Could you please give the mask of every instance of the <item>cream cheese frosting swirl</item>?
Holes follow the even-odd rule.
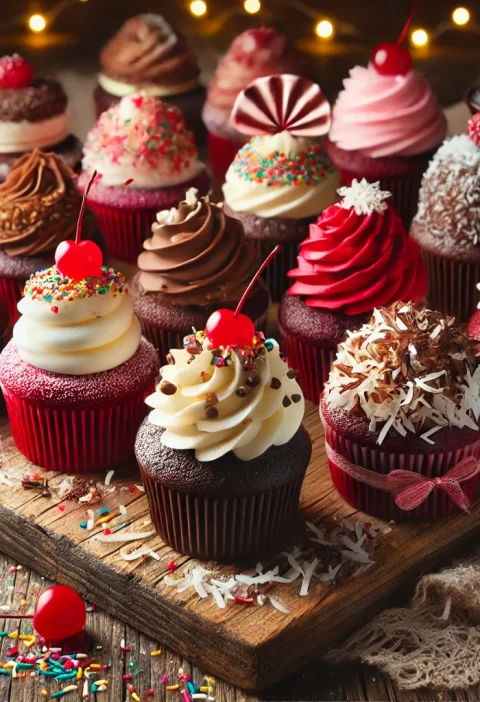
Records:
[[[350,72],[350,77],[344,80],[344,89],[340,92],[333,110],[332,124],[329,137],[337,146],[348,151],[355,150],[373,158],[393,156],[409,156],[421,154],[439,145],[445,137],[447,128],[446,119],[431,88],[425,78],[412,69],[405,75],[381,75],[371,63],[367,68],[359,66],[354,67]]]
[[[61,278],[55,267],[34,274],[27,283],[24,296],[17,306],[22,316],[14,327],[13,338],[18,347],[21,358],[35,367],[60,374],[83,375],[107,371],[124,363],[134,355],[140,343],[141,331],[139,322],[134,314],[133,303],[124,277],[112,269],[102,268],[102,277],[79,281]]]
[[[273,135],[253,137],[239,152],[226,174],[226,181],[223,187],[225,201],[234,211],[250,213],[266,218],[275,217],[291,219],[302,219],[317,216],[337,199],[337,189],[340,184],[338,173],[331,164],[320,140],[293,136],[286,130]]]
[[[296,373],[282,360],[278,344],[268,339],[247,370],[244,366],[244,358],[239,350],[230,350],[227,355],[223,354],[224,365],[215,365],[218,352],[210,350],[208,340],[198,349],[200,353],[193,355],[186,349],[171,350],[172,364],[161,368],[162,379],[155,393],[149,396],[145,402],[154,409],[149,415],[149,422],[165,428],[160,441],[167,447],[183,450],[193,449],[198,461],[213,461],[231,451],[241,460],[252,460],[267,451],[270,447],[288,443],[300,426],[304,413],[304,399],[300,388],[295,379]]]

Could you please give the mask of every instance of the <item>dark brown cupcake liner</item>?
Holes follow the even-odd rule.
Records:
[[[286,276],[288,271],[296,267],[299,244],[296,242],[276,242],[269,240],[263,240],[251,238],[250,240],[263,261],[275,247],[278,243],[282,243],[281,249],[267,267],[262,274],[271,296],[272,302],[280,302],[284,294],[292,284],[292,280]]]
[[[281,347],[287,358],[288,365],[298,371],[297,381],[301,388],[306,399],[318,404],[321,393],[328,378],[331,366],[336,356],[336,348],[329,346],[319,347],[299,339],[281,328],[282,343]]]
[[[467,322],[476,309],[480,299],[480,293],[477,289],[477,285],[480,281],[480,264],[474,262],[453,260],[441,255],[422,249],[421,254],[428,273],[428,287],[427,298],[429,306],[447,315],[454,315],[459,322]]]
[[[191,495],[168,488],[150,478],[140,465],[153,524],[163,540],[178,552],[207,560],[232,561],[263,554],[269,551],[284,538],[295,521],[303,478],[285,486],[250,496],[217,498]]]

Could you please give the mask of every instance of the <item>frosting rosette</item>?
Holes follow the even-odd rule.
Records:
[[[83,169],[90,175],[96,170],[102,175],[101,184],[105,186],[117,186],[124,185],[129,188],[158,188],[175,186],[197,176],[205,168],[198,158],[196,145],[192,134],[187,128],[179,109],[144,94],[134,94],[123,98],[120,102],[101,114],[95,126],[88,134],[84,147]]]
[[[196,354],[191,353],[192,345],[171,351],[171,363],[161,369],[161,380],[155,393],[148,397],[146,403],[154,409],[149,415],[149,421],[166,429],[161,436],[162,444],[171,448],[184,450],[193,449],[198,461],[213,461],[231,451],[242,460],[249,461],[261,455],[271,447],[288,443],[300,427],[304,412],[304,399],[300,388],[296,381],[296,371],[289,369],[282,357],[277,343],[272,340],[263,341],[260,336],[253,340],[257,343],[248,363],[242,349],[213,350],[209,341],[197,332],[197,342],[194,346]]]
[[[426,273],[420,257],[419,246],[406,234],[400,218],[390,204],[385,202],[391,193],[380,190],[379,183],[369,184],[365,179],[360,182],[354,180],[351,187],[338,189],[342,200],[328,208],[310,228],[309,237],[301,244],[297,268],[289,271],[288,275],[296,280],[287,293],[303,297],[307,306],[333,310],[340,310],[349,315],[355,315],[368,312],[379,306],[387,305],[399,299],[410,299],[416,302],[422,301],[426,291]]]
[[[432,149],[442,142],[446,134],[447,126],[445,117],[430,86],[423,76],[412,70],[404,75],[381,75],[373,65],[369,63],[368,67],[355,66],[350,72],[350,77],[344,80],[344,89],[340,92],[333,110],[333,118],[329,138],[339,147],[347,151],[359,151],[368,156],[375,158],[394,156],[409,156],[421,154]]]
[[[157,14],[150,13],[139,15],[128,20],[105,46],[101,52],[100,59],[102,70],[98,77],[98,81],[102,88],[111,94],[120,97],[142,90],[151,95],[160,97],[172,95],[188,91],[198,85],[199,70],[196,59],[188,47],[184,37],[176,33],[163,17]]]
[[[75,230],[81,199],[73,183],[73,173],[61,158],[53,154],[36,150],[23,156],[16,161],[5,182],[0,185],[0,246],[9,256],[34,256],[53,251],[60,242],[70,237]]]
[[[173,304],[209,306],[213,303],[239,300],[256,270],[255,255],[249,243],[244,238],[243,227],[239,221],[226,215],[222,207],[209,202],[207,197],[197,198],[197,189],[191,188],[177,208],[159,212],[152,228],[152,236],[143,242],[144,250],[138,257],[138,282],[144,292],[157,292],[165,294]]]
[[[104,266],[101,277],[76,280],[63,278],[54,266],[34,275],[26,283],[24,296],[17,306],[22,315],[13,330],[13,338],[23,360],[38,368],[60,374],[83,375],[101,372],[117,367],[131,358],[138,349],[141,336],[140,323],[134,314],[132,298],[129,294],[125,276]]]

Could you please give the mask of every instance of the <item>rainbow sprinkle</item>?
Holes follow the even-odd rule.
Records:
[[[103,266],[101,277],[88,278],[80,280],[75,280],[62,276],[54,266],[33,274],[27,282],[24,289],[24,295],[29,296],[33,299],[39,298],[48,303],[63,300],[69,301],[103,295],[111,291],[114,296],[123,293],[128,293],[128,286],[125,276],[111,268]]]
[[[233,171],[240,177],[253,183],[260,183],[269,187],[275,187],[289,185],[296,187],[301,186],[311,186],[326,179],[334,170],[323,147],[320,143],[314,143],[308,150],[297,153],[288,154],[281,152],[273,151],[267,155],[263,154],[254,147],[260,137],[254,137],[244,146],[238,152],[232,165]]]

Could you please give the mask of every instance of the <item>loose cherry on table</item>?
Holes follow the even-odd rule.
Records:
[[[405,75],[412,69],[412,59],[408,49],[402,48],[402,44],[408,33],[416,8],[416,3],[414,0],[411,12],[396,44],[384,43],[379,44],[374,50],[371,57],[371,62],[380,75]]]
[[[21,56],[15,54],[12,56],[3,56],[0,60],[0,88],[5,89],[12,88],[17,89],[27,87],[31,84],[34,74],[33,67]]]
[[[55,585],[42,592],[38,598],[33,619],[33,625],[36,632],[47,641],[63,641],[76,635],[84,629],[86,620],[86,610],[85,603],[75,590],[69,587],[61,585]]]
[[[71,240],[66,240],[60,243],[57,248],[55,254],[55,259],[56,267],[62,276],[77,280],[94,277],[100,277],[102,272],[103,256],[101,249],[92,240],[81,241],[81,235],[83,219],[88,193],[92,185],[97,178],[97,172],[95,171],[87,186],[83,195],[81,207],[77,224],[76,236],[75,241]]]

